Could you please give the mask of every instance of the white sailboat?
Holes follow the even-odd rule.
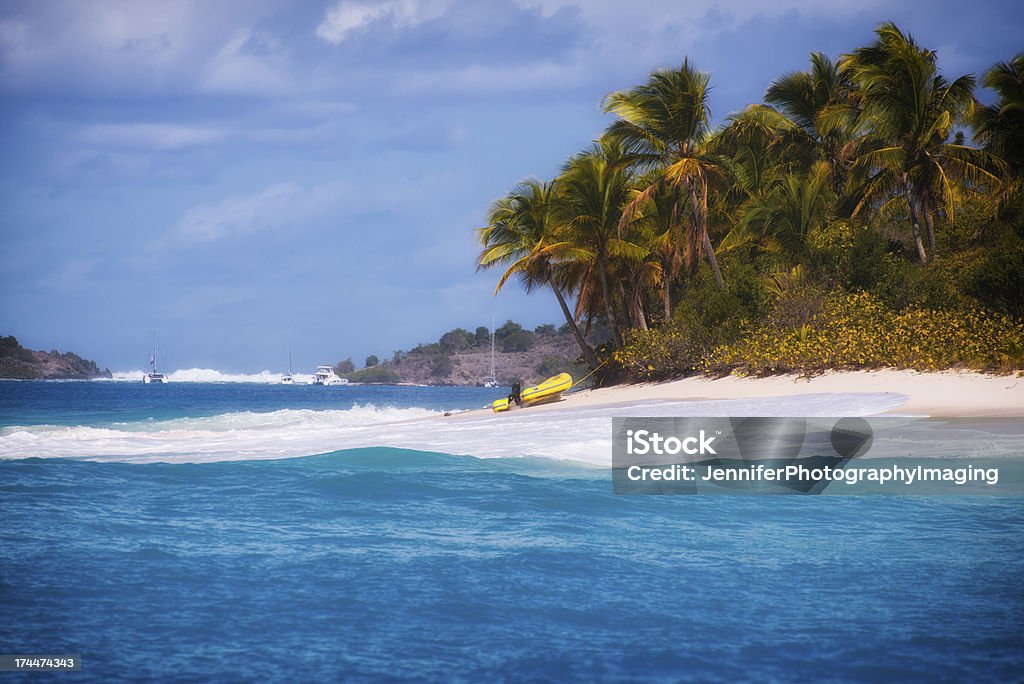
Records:
[[[500,386],[496,379],[495,362],[495,346],[494,319],[492,316],[491,337],[491,345],[490,368],[489,375],[483,379],[483,386],[486,388],[496,388]]]
[[[154,337],[153,350],[150,361],[151,368],[151,372],[144,374],[143,378],[144,384],[166,384],[168,380],[166,375],[157,371],[156,361],[157,357],[157,333],[154,329]]]
[[[287,374],[282,375],[281,384],[290,385],[294,384],[294,380],[292,368],[292,355],[290,337],[288,339],[288,370]]]

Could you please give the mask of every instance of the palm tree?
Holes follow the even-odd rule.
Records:
[[[998,103],[985,107],[979,107],[975,117],[975,138],[984,144],[986,150],[997,155],[1017,169],[1024,167],[1024,52],[1018,54],[1009,62],[1000,62],[987,71],[982,80],[983,85],[996,91],[999,96]]]
[[[478,259],[478,271],[499,265],[507,266],[495,289],[496,295],[511,277],[517,277],[528,293],[537,287],[546,286],[551,288],[587,363],[594,367],[598,365],[596,355],[581,333],[563,295],[558,274],[559,265],[553,258],[553,254],[570,255],[572,247],[560,241],[555,233],[553,214],[555,191],[554,183],[528,180],[519,184],[506,196],[493,203],[489,211],[487,225],[477,230],[478,238],[484,248]]]
[[[809,236],[824,225],[834,198],[831,188],[831,169],[827,162],[819,161],[806,173],[790,173],[778,177],[767,192],[755,198],[745,209],[740,225],[740,233],[752,232],[758,236],[767,250],[785,255],[788,269],[794,260],[799,262],[806,253],[806,246]]]
[[[663,192],[649,196],[644,205],[632,213],[633,219],[630,224],[624,225],[620,222],[620,236],[628,229],[632,229],[636,234],[631,241],[645,246],[655,261],[645,265],[644,281],[661,285],[662,292],[664,321],[668,321],[672,317],[671,283],[681,272],[683,264],[683,239],[680,212],[685,209],[685,203],[680,201],[676,193]],[[637,179],[637,188],[631,191],[630,204],[638,198],[646,187],[657,180],[649,176]]]
[[[600,296],[605,313],[617,340],[621,343],[621,321],[616,312],[610,280],[615,260],[622,258],[643,260],[647,252],[640,247],[619,238],[618,228],[623,210],[630,193],[629,168],[635,159],[620,145],[611,141],[600,141],[568,160],[558,181],[559,189],[557,206],[565,240],[583,251],[576,253],[576,262],[587,262],[582,254],[590,254],[589,265],[581,281],[580,305],[585,306],[597,298],[595,283],[600,287]]]
[[[833,190],[838,196],[845,184],[845,177],[852,145],[855,141],[852,131],[857,111],[857,96],[853,85],[845,72],[840,71],[836,63],[819,51],[810,54],[810,70],[786,74],[772,82],[765,93],[766,105],[754,105],[771,109],[785,116],[784,124],[776,120],[777,131],[792,135],[783,135],[781,140],[794,142],[797,147],[811,152],[811,157],[826,163],[829,168]]]
[[[997,165],[993,157],[979,150],[949,141],[954,126],[965,120],[973,104],[974,78],[967,74],[949,82],[937,71],[935,51],[924,50],[892,23],[885,23],[876,30],[876,42],[845,56],[840,64],[840,72],[847,74],[860,90],[863,102],[858,126],[876,141],[873,148],[859,156],[852,171],[862,183],[855,213],[868,203],[902,197],[906,201],[911,219],[912,234],[920,262],[926,263],[928,259],[922,237],[922,222],[926,230],[930,250],[935,253],[934,219],[940,205],[951,220],[956,193],[999,181],[989,170]]]
[[[709,77],[685,60],[679,69],[662,69],[651,74],[647,83],[625,91],[612,92],[604,100],[604,110],[620,117],[607,130],[606,137],[619,142],[636,155],[639,165],[660,170],[648,187],[633,200],[622,221],[627,222],[650,195],[662,192],[674,193],[677,204],[687,197],[689,218],[684,235],[684,260],[692,273],[702,256],[707,259],[719,289],[725,286],[707,229],[708,195],[710,184],[726,179],[722,168],[704,147],[710,133]]]

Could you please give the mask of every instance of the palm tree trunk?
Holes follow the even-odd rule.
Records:
[[[592,369],[598,367],[598,360],[594,351],[585,340],[576,323],[575,319],[568,308],[563,296],[555,283],[550,283],[555,294],[566,321],[569,325],[585,359]]]
[[[705,225],[703,229],[703,247],[709,263],[711,267],[717,287],[720,291],[724,290],[724,281]]]
[[[707,183],[701,179],[691,183],[691,197],[695,228],[700,232],[701,248],[711,268],[718,290],[724,290],[724,282],[707,230]],[[698,192],[698,183],[700,187]]]
[[[934,227],[933,205],[929,198],[926,197],[922,204],[922,211],[927,231],[929,247],[933,260],[937,258],[936,249]]]
[[[604,254],[599,251],[596,266],[598,269],[598,275],[602,290],[606,312],[609,323],[612,327],[616,341],[620,346],[622,342],[621,330],[613,309],[610,290],[608,285]]]
[[[642,292],[643,292],[639,282],[635,282],[633,289],[633,303],[636,321],[639,328],[644,331],[648,331],[648,326],[643,305]]]
[[[629,324],[633,327],[646,331],[648,328],[644,314],[642,305],[641,292],[635,275],[631,279],[630,295],[627,298],[624,283],[620,280],[617,285],[620,300],[628,311]]]
[[[911,215],[912,230],[912,234],[917,252],[922,265],[927,263],[927,254],[922,240],[919,217],[918,206],[912,190],[908,183],[906,187],[908,207]]]
[[[663,280],[664,302],[664,317],[666,324],[671,319],[671,279],[668,275],[668,271],[663,263],[663,272],[662,276]]]

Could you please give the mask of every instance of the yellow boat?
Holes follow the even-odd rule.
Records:
[[[536,386],[522,390],[521,395],[523,406],[528,406],[541,404],[559,400],[564,392],[572,387],[572,377],[567,373],[562,373],[546,380]],[[504,412],[510,409],[508,398],[503,398],[492,402],[492,411],[497,412]]]

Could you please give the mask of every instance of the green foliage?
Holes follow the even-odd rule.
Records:
[[[539,336],[552,336],[557,334],[556,327],[552,324],[543,324],[537,326],[534,331],[535,334]],[[566,332],[571,332],[571,330],[567,330]]]
[[[982,370],[1003,370],[1019,367],[1024,360],[1024,325],[1006,316],[984,311],[935,310],[913,307],[898,311],[888,307],[878,298],[865,292],[832,297],[812,322],[796,328],[766,325],[749,328],[737,341],[714,350],[705,361],[706,369],[714,371],[731,370],[738,373],[759,375],[789,372],[816,373],[831,369],[898,368],[931,371],[954,367],[964,367]]]
[[[1007,237],[1003,242],[986,251],[975,267],[965,274],[963,285],[965,292],[976,298],[984,304],[1018,318],[1024,317],[1024,240],[1014,237]]]
[[[442,352],[446,354],[456,353],[469,347],[475,342],[475,336],[462,328],[456,328],[442,335],[439,340],[438,344]]]
[[[684,376],[703,369],[704,356],[685,332],[677,327],[645,330],[633,329],[624,332],[623,346],[611,354],[611,360],[626,377],[637,380],[661,379],[669,377]]]
[[[351,358],[346,358],[346,359],[337,363],[334,368],[335,373],[340,376],[346,376],[355,371],[355,365]]]
[[[474,335],[475,341],[478,344],[484,343],[488,341],[490,337],[490,333],[489,329],[483,326],[478,326],[475,331]]]
[[[495,330],[495,336],[498,341],[502,341],[507,337],[514,334],[523,332],[524,330],[521,325],[511,320],[507,320],[504,324]]]
[[[350,381],[371,384],[394,384],[401,381],[401,376],[395,371],[385,366],[373,365],[358,371],[349,373],[347,376]]]
[[[429,344],[419,344],[408,352],[409,355],[415,355],[431,356],[443,353],[438,343],[431,343]]]
[[[502,340],[502,352],[522,352],[527,351],[533,347],[534,343],[534,337],[533,333],[524,330],[520,330],[505,336]]]
[[[682,328],[629,332],[623,348],[612,355],[613,360],[626,375],[634,379],[655,379],[701,372],[717,374],[762,375],[786,373],[814,374],[833,369],[861,369],[890,368],[932,371],[950,368],[1002,371],[1019,368],[1024,364],[1024,325],[1010,317],[983,310],[940,310],[912,307],[899,311],[889,307],[879,298],[865,292],[827,297],[818,313],[801,325],[787,325],[776,319],[745,327],[736,339],[712,348],[702,346]]]
[[[812,52],[809,70],[789,73],[772,81],[763,104],[751,105],[717,132],[710,129],[709,77],[685,60],[680,68],[656,70],[642,85],[608,95],[603,108],[617,117],[598,142],[570,158],[556,181],[522,183],[493,206],[489,226],[481,231],[480,267],[507,266],[498,289],[514,274],[528,291],[541,285],[551,289],[581,324],[603,348],[613,370],[632,378],[655,378],[695,372],[810,373],[829,368],[895,367],[928,370],[952,367],[1004,370],[1022,365],[1020,330],[1024,309],[1024,187],[1020,121],[1024,107],[1024,53],[987,71],[984,83],[999,95],[998,104],[985,108],[977,103],[973,76],[945,77],[935,55],[891,22],[879,26],[871,43],[836,60]],[[528,334],[510,321],[497,331],[506,351],[523,348]],[[972,125],[983,150],[970,145],[963,127]],[[550,326],[538,326],[535,337],[551,335]]]
[[[14,336],[0,337],[0,358],[10,358],[28,362],[35,362],[35,357],[31,350],[23,348]]]
[[[373,367],[378,365],[379,361],[378,356],[371,354],[366,359],[364,366],[367,368]]]

